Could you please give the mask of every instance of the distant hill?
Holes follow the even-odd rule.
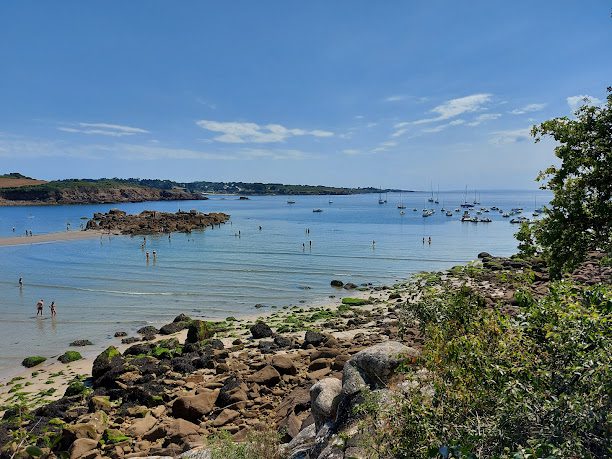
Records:
[[[339,195],[401,191],[405,190],[366,188],[348,188],[317,185],[289,185],[277,183],[215,182],[201,181],[180,183],[168,180],[131,178],[127,179],[112,178],[114,179],[71,179],[47,182],[30,178],[17,173],[0,175],[0,205],[53,204],[68,204],[134,202],[165,200],[179,200],[206,199],[205,194],[268,195]]]
[[[33,179],[33,178],[25,176],[19,173],[9,173],[7,174],[0,175],[0,188],[13,188],[26,186],[33,185],[37,185],[46,183],[45,181]]]

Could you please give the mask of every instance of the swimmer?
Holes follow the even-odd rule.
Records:
[[[428,242],[430,246],[432,241],[431,235],[428,239]]]
[[[149,261],[149,253],[147,250],[146,255],[146,260]]]
[[[37,309],[37,317],[40,313],[41,317],[43,314],[44,303],[43,299],[40,299],[37,303],[36,305]]]
[[[425,237],[423,237],[422,242],[424,245],[425,243]]]

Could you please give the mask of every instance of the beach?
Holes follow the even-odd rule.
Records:
[[[0,247],[17,246],[22,245],[43,244],[59,242],[76,241],[89,239],[93,239],[109,234],[104,232],[95,230],[89,230],[85,231],[72,231],[56,232],[41,234],[34,234],[31,236],[0,237]]]

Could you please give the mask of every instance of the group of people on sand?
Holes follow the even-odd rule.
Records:
[[[37,302],[36,306],[37,310],[37,315],[43,316],[44,305],[44,301],[45,300],[41,299]],[[56,315],[56,308],[55,303],[53,300],[50,305],[50,309],[51,317],[55,317]]]

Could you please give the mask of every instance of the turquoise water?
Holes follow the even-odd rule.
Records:
[[[421,270],[439,270],[474,259],[478,252],[485,251],[507,256],[516,250],[513,234],[518,228],[496,212],[484,213],[493,223],[461,223],[457,212],[450,218],[438,210],[432,217],[422,218],[423,207],[455,209],[463,199],[463,192],[440,194],[440,205],[427,202],[427,193],[410,193],[402,196],[406,209],[403,217],[396,208],[401,196],[388,194],[388,204],[378,205],[378,195],[294,197],[296,204],[288,205],[286,196],[254,197],[247,201],[216,196],[207,201],[135,203],[114,205],[92,205],[0,208],[0,237],[20,235],[27,229],[36,234],[66,230],[67,223],[75,230],[94,213],[119,208],[133,214],[148,209],[171,211],[194,209],[205,212],[222,211],[231,214],[231,223],[201,232],[147,238],[146,250],[158,252],[157,260],[147,263],[141,237],[115,236],[87,240],[0,247],[0,375],[8,373],[24,356],[36,354],[51,356],[64,351],[71,340],[86,338],[97,344],[92,353],[117,340],[111,337],[117,329],[133,332],[144,324],[164,324],[180,313],[213,318],[257,313],[254,304],[261,303],[269,307],[317,302],[342,293],[328,285],[335,278],[356,283],[390,284]],[[505,210],[521,205],[529,217],[534,207],[534,191],[480,193],[481,207],[498,206]],[[47,305],[44,319],[35,318],[35,303],[42,297]],[[49,319],[48,303],[56,301],[58,314],[56,319]],[[545,203],[548,197],[540,191],[537,198],[537,207]],[[422,244],[422,238],[430,236],[433,244]],[[25,286],[20,289],[16,281],[22,276]],[[312,208],[321,208],[324,212],[314,213]]]

